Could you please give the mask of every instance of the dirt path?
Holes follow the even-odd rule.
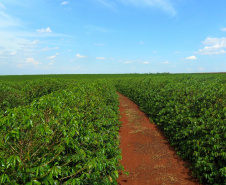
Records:
[[[176,153],[159,130],[155,124],[151,124],[149,120],[145,114],[139,110],[138,106],[126,97],[120,94],[119,95],[120,108],[122,125],[119,136],[121,141],[120,147],[122,150],[122,159],[121,164],[124,166],[125,170],[129,172],[129,176],[119,173],[118,184],[121,185],[190,185],[198,185],[197,181],[193,178],[191,176],[186,163],[182,161],[179,157],[177,157]]]

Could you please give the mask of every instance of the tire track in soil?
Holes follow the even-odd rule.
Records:
[[[170,145],[166,139],[163,134],[158,128],[158,126],[151,123],[148,118],[144,113],[140,111],[139,107],[126,97],[119,93],[118,92],[120,105],[119,108],[120,109],[122,125],[119,132],[120,142],[121,140],[120,147],[122,151],[122,159],[121,163],[124,167],[125,171],[129,172],[128,176],[119,171],[118,185],[199,185],[198,181],[190,175],[191,173],[188,168],[189,165],[178,157],[174,149]]]

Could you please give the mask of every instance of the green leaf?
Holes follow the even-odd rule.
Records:
[[[42,184],[36,180],[31,181],[35,184],[40,185]]]

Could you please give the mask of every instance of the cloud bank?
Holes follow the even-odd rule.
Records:
[[[204,48],[199,50],[198,53],[202,55],[212,55],[225,54],[226,52],[226,37],[218,38],[214,38],[208,37],[204,40],[206,41],[203,41],[203,45],[205,45],[205,47]]]

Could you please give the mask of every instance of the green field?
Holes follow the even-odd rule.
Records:
[[[113,79],[116,78],[132,77],[135,75],[133,74],[74,74],[68,74],[66,75],[14,75],[4,76],[0,76],[0,80],[7,81],[17,82],[24,81],[28,81],[44,79],[48,78],[55,79],[74,80],[90,81],[107,78]],[[136,74],[135,76],[140,77],[149,76],[151,75],[145,74],[147,75],[141,74]]]
[[[58,75],[60,74],[52,75],[11,75],[1,76],[0,74],[0,81],[9,81],[13,82],[28,81],[44,79],[49,78],[54,79],[73,80],[91,81],[101,79],[108,79],[125,78],[129,78],[142,77],[140,78],[148,77],[157,78],[161,77],[172,78],[176,78],[181,76],[183,77],[187,76],[191,77],[216,77],[224,79],[226,78],[226,73],[202,74],[173,74],[162,73],[158,74],[72,74]]]
[[[173,147],[177,150],[178,155],[192,163],[192,171],[202,183],[219,185],[226,184],[226,73],[221,74],[114,74],[80,75],[38,75],[0,76],[0,161],[1,165],[0,174],[0,184],[7,184],[117,184],[118,170],[122,169],[119,163],[121,156],[117,135],[120,127],[117,90],[128,97],[140,106],[141,110],[148,114],[151,120],[160,126]]]

